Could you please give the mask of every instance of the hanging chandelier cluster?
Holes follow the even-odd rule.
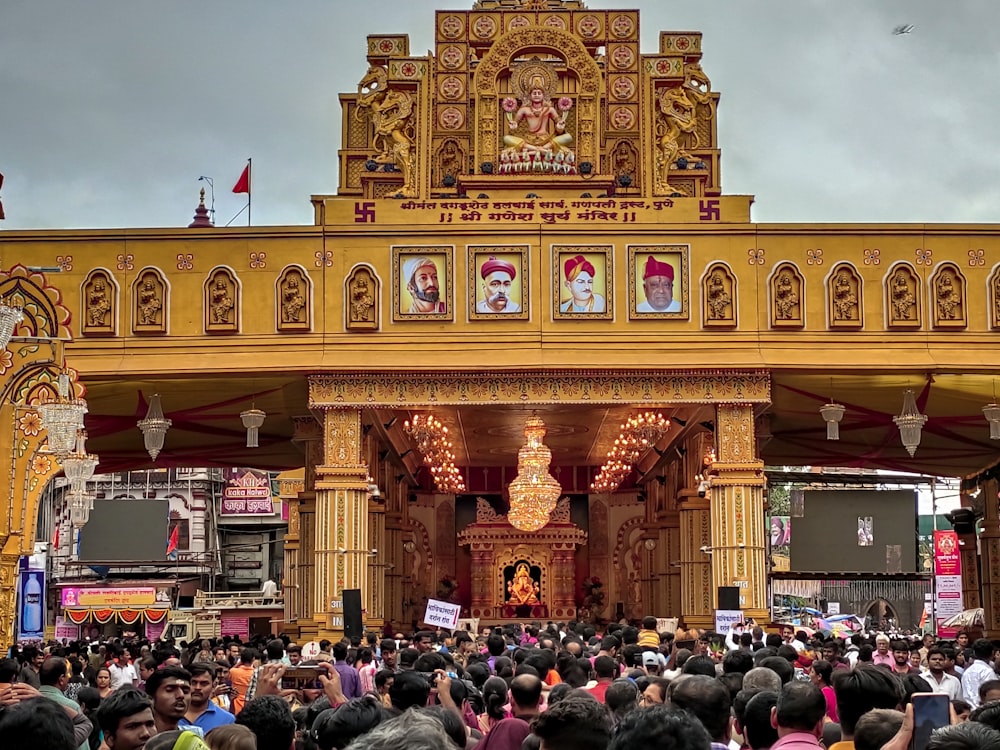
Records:
[[[598,492],[614,492],[629,474],[639,457],[662,438],[670,428],[670,421],[660,413],[644,412],[628,418],[621,426],[621,431],[612,448],[608,451],[607,458],[591,485],[591,489]]]
[[[23,319],[23,312],[21,308],[3,300],[0,300],[0,350],[4,349],[10,342],[16,327]]]
[[[465,491],[466,486],[461,473],[455,464],[455,456],[452,449],[453,445],[448,435],[448,429],[435,416],[416,414],[411,422],[405,420],[403,431],[414,440],[417,451],[422,455],[424,463],[431,473],[437,491],[444,493],[457,493]]]
[[[550,449],[542,443],[546,433],[544,422],[535,415],[526,420],[524,431],[526,442],[518,451],[518,474],[508,487],[509,503],[508,519],[512,526],[523,531],[537,531],[547,524],[562,492],[561,484],[548,473],[552,457]]]

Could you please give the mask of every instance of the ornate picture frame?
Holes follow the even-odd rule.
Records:
[[[468,311],[470,320],[500,319],[505,320],[527,320],[529,316],[529,296],[530,292],[528,259],[529,245],[494,246],[490,245],[468,245],[467,250],[468,294]]]
[[[454,245],[435,245],[431,246],[392,246],[392,299],[393,322],[421,320],[454,321],[453,267]],[[436,292],[436,299],[418,299],[417,293],[433,296]]]
[[[629,293],[629,319],[669,319],[686,320],[690,319],[691,291],[689,267],[690,244],[670,244],[666,245],[628,245]],[[654,301],[647,298],[647,291],[656,295]]]
[[[551,245],[552,269],[552,307],[554,320],[604,319],[610,320],[614,318],[613,245]]]

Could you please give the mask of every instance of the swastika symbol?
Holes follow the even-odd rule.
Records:
[[[717,199],[699,200],[699,219],[702,221],[717,221],[721,219],[720,201]]]
[[[370,201],[355,202],[355,223],[375,223],[375,203]]]

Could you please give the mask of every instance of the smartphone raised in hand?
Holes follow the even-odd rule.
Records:
[[[950,700],[948,695],[935,693],[914,693],[911,698],[914,724],[912,750],[926,750],[932,732],[936,729],[950,725]]]

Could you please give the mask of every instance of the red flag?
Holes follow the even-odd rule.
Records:
[[[250,193],[250,165],[248,164],[244,169],[240,177],[232,190],[233,193]]]
[[[0,220],[5,219],[2,202],[0,202]],[[2,173],[0,173],[0,188],[2,188],[4,178]]]
[[[53,550],[53,552],[58,549],[59,544],[60,532],[60,525],[61,525],[58,521],[56,522],[51,542]]]
[[[172,530],[167,544],[166,555],[168,556],[177,549],[179,541],[179,524],[175,524]]]

